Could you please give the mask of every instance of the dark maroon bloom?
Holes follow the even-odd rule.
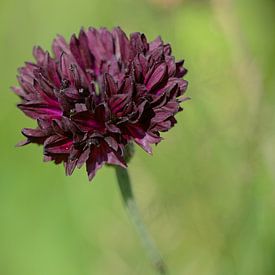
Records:
[[[70,175],[76,167],[80,167],[85,164],[90,181],[103,163],[126,166],[124,151],[127,144],[134,142],[141,146],[146,152],[151,153],[151,144],[156,144],[161,141],[160,132],[167,131],[176,123],[175,114],[182,110],[179,103],[187,99],[183,95],[187,87],[187,81],[181,78],[188,72],[183,66],[183,61],[176,62],[171,53],[171,47],[158,38],[148,43],[144,34],[132,33],[129,39],[119,27],[109,31],[104,28],[98,30],[91,28],[86,31],[82,29],[77,38],[74,34],[68,44],[63,37],[59,36],[53,41],[52,48],[53,52],[52,56],[39,47],[35,47],[33,53],[36,63],[26,63],[24,67],[19,69],[18,79],[20,87],[14,87],[13,91],[21,98],[21,103],[17,106],[28,116],[38,121],[37,129],[23,129],[22,133],[28,139],[19,145],[31,143],[43,144],[45,160],[65,164],[66,174]]]

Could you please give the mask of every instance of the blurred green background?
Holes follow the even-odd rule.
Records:
[[[198,1],[186,0],[143,0],[139,1],[123,0],[80,0],[76,1],[0,0],[0,111],[0,267],[0,275],[103,275],[116,274],[121,275],[154,274],[136,234],[123,208],[113,169],[105,168],[99,171],[94,181],[89,185],[84,169],[78,170],[70,177],[65,177],[63,167],[42,162],[42,148],[32,145],[18,149],[13,146],[22,139],[20,128],[33,126],[34,122],[24,116],[15,106],[18,100],[9,90],[10,86],[16,84],[16,69],[27,60],[32,60],[32,46],[38,44],[49,50],[53,37],[59,32],[67,38],[82,26],[107,27],[121,26],[127,33],[138,31],[146,33],[151,40],[160,34],[165,41],[171,43],[176,57],[185,59],[189,72],[187,78],[190,83],[188,94],[193,99],[184,104],[185,110],[177,116],[178,125],[165,135],[165,140],[154,149],[154,157],[149,156],[139,148],[129,168],[135,192],[143,217],[166,261],[172,275],[275,275],[275,111],[275,36],[274,29],[275,1],[227,0]]]

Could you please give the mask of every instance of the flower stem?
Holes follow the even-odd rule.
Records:
[[[129,175],[127,169],[116,166],[115,168],[118,182],[125,207],[126,207],[132,222],[133,223],[142,242],[144,247],[146,250],[150,259],[158,274],[166,275],[167,273],[166,267],[164,262],[159,252],[149,234],[140,216],[139,212],[133,193],[132,189]]]

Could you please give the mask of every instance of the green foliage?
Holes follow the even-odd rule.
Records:
[[[0,170],[0,275],[102,275],[117,274],[121,275],[154,274],[123,207],[115,178],[114,169],[107,167],[99,171],[94,181],[89,185],[84,170],[77,171],[72,177],[65,177],[63,167],[42,163],[42,148],[33,145],[18,149],[13,146],[22,139],[19,129],[35,125],[31,120],[23,116],[15,106],[19,99],[9,92],[9,87],[16,84],[16,69],[31,58],[32,46],[38,44],[50,50],[51,39],[59,32],[68,38],[70,34],[79,30],[81,26],[120,26],[128,32],[138,31],[145,32],[152,39],[159,34],[172,44],[176,58],[185,58],[190,84],[187,94],[193,98],[184,104],[185,110],[177,116],[178,125],[164,136],[165,140],[155,148],[153,157],[148,156],[139,149],[129,165],[134,190],[145,221],[156,241],[173,275],[275,275],[275,202],[275,163],[274,60],[275,38],[273,33],[275,8],[273,0],[257,1],[240,0],[184,1],[165,9],[157,3],[166,1],[96,0],[60,1],[14,0],[0,0],[0,58],[1,64],[0,123],[1,135]]]

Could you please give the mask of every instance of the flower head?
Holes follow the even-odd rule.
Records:
[[[44,145],[44,161],[52,161],[65,164],[66,174],[71,175],[75,168],[85,164],[90,181],[94,176],[96,171],[106,163],[126,167],[125,154],[125,145],[134,142],[141,146],[146,152],[151,153],[151,145],[161,142],[160,132],[168,131],[176,123],[175,114],[182,110],[179,103],[187,99],[183,95],[187,87],[187,81],[181,78],[188,72],[183,66],[183,61],[176,62],[171,53],[171,48],[169,44],[164,44],[160,37],[149,43],[143,33],[132,33],[129,39],[118,26],[109,32],[106,28],[81,30],[78,36],[73,35],[68,44],[62,36],[58,36],[53,42],[52,46],[53,56],[39,47],[34,48],[33,52],[36,62],[32,63],[27,62],[24,67],[19,69],[18,81],[21,87],[13,87],[13,91],[21,98],[21,103],[17,106],[28,116],[37,120],[37,129],[23,128],[22,133],[27,139],[19,145],[34,143]]]

